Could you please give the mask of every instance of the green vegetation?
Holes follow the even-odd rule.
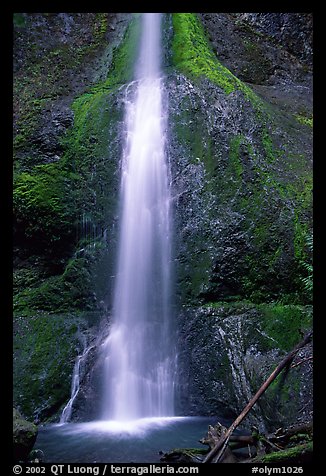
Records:
[[[257,116],[264,125],[265,120],[264,116],[269,115],[269,108],[253,91],[253,90],[236,77],[233,73],[220,62],[213,51],[200,20],[196,13],[173,13],[172,18],[174,32],[172,44],[172,57],[173,65],[184,74],[189,77],[194,81],[201,79],[206,78],[218,86],[228,95],[234,91],[241,91],[246,100],[250,102],[256,112]],[[263,126],[263,136],[269,134]]]
[[[241,180],[242,179],[243,171],[244,169],[240,159],[240,147],[243,141],[244,141],[243,136],[240,134],[233,137],[230,142],[229,152],[229,156],[230,166],[232,168],[231,173],[237,180]]]
[[[14,375],[14,399],[16,406],[27,417],[37,421],[47,418],[69,398],[70,392],[71,373],[79,345],[75,335],[81,320],[76,316],[58,315],[43,313],[36,313],[25,318],[19,315],[14,319],[14,352],[15,356]]]
[[[306,276],[301,278],[305,291],[310,295],[310,296],[312,300],[313,284],[313,235],[307,235],[306,240],[306,244],[308,249],[309,255],[307,258],[308,261],[301,260],[301,265],[305,271],[306,272]]]
[[[195,80],[201,77],[206,77],[223,89],[226,94],[229,94],[235,90],[241,90],[246,96],[255,102],[259,101],[252,91],[218,61],[209,44],[202,25],[196,14],[192,13],[173,13],[173,23],[174,33],[172,46],[173,56],[173,63],[181,72]]]
[[[222,301],[208,302],[203,305],[203,308],[207,308],[213,311],[216,310],[223,318],[227,318],[228,316],[237,315],[255,310],[254,324],[259,330],[262,337],[260,344],[262,349],[267,350],[278,348],[285,352],[292,350],[297,343],[301,340],[303,335],[312,327],[312,310],[311,306],[305,306],[289,304],[289,305],[278,302],[264,303],[259,304],[246,300],[239,299],[236,301]]]
[[[118,47],[113,50],[113,60],[106,80],[97,84],[88,91],[92,93],[106,90],[110,90],[128,82],[133,79],[134,67],[138,42],[140,33],[140,15],[135,13],[129,24],[123,40]]]
[[[119,123],[122,119],[123,110],[121,105],[117,107],[115,94],[120,86],[132,79],[134,60],[139,32],[139,19],[136,15],[130,23],[123,40],[113,52],[112,64],[106,80],[99,82],[74,100],[71,107],[74,113],[74,124],[72,128],[62,141],[65,151],[64,157],[72,170],[80,176],[76,184],[77,207],[80,222],[86,217],[88,226],[94,229],[96,235],[101,236],[103,230],[107,228],[117,205],[119,178],[116,172],[121,152],[121,138],[119,128]]]
[[[294,116],[297,121],[301,124],[308,126],[312,128],[313,126],[313,117],[307,117],[306,115],[300,114],[295,114]]]
[[[311,328],[312,324],[312,313],[307,312],[307,308],[301,306],[289,305],[285,305],[276,303],[256,305],[261,314],[262,318],[262,328],[273,341],[270,342],[271,348],[275,348],[275,344],[279,348],[285,351],[290,351],[301,339],[307,329]]]
[[[79,37],[78,41],[72,37],[69,42],[58,42],[55,47],[47,47],[44,51],[33,36],[38,33],[33,31],[25,41],[24,56],[24,66],[15,73],[14,80],[14,104],[15,118],[14,141],[14,150],[16,154],[23,148],[31,148],[30,139],[40,123],[42,111],[62,95],[74,94],[71,83],[72,78],[81,74],[83,66],[92,61],[95,52],[103,48],[107,26],[107,13],[92,14],[92,37],[84,40]],[[22,17],[15,13],[14,18],[14,25],[24,20],[26,28],[33,22],[33,18],[28,15]],[[48,18],[49,28],[55,28],[55,21]],[[21,34],[18,28],[17,35]]]
[[[30,422],[25,420],[19,412],[13,407],[13,453],[15,461],[26,461],[29,454],[32,449],[35,442],[37,436],[38,430],[37,426]]]
[[[26,21],[23,14],[21,13],[14,13],[13,16],[13,24],[18,27],[24,27],[26,23]]]
[[[242,217],[241,228],[246,235],[250,231],[252,244],[243,256],[242,279],[242,289],[238,291],[246,298],[255,302],[273,301],[282,295],[284,302],[292,303],[307,302],[308,295],[303,289],[301,277],[306,274],[301,263],[307,259],[306,237],[311,227],[312,185],[311,172],[303,156],[293,152],[286,136],[280,139],[274,131],[280,129],[282,118],[276,115],[274,110],[220,63],[210,45],[201,22],[197,14],[187,13],[175,13],[172,18],[174,31],[172,46],[174,67],[186,75],[195,83],[207,79],[221,88],[228,97],[235,91],[241,91],[249,104],[247,112],[248,120],[257,131],[254,136],[242,131],[228,138],[228,161],[224,160],[220,144],[214,143],[205,123],[205,116],[201,115],[188,96],[183,98],[173,127],[181,144],[189,150],[194,164],[199,159],[205,166],[206,176],[204,188],[206,192],[218,197],[215,201],[211,197],[209,211],[214,221],[214,209],[220,204],[230,208]],[[283,280],[282,266],[286,270],[291,269],[291,277]],[[197,267],[195,283],[199,274],[204,281],[207,275]],[[255,49],[250,41],[246,46],[248,53],[253,54]],[[232,109],[233,98],[229,98]],[[227,214],[220,209],[221,216]]]
[[[43,420],[54,414],[69,397],[71,372],[78,347],[76,332],[82,322],[81,311],[98,309],[99,293],[94,297],[99,260],[108,263],[108,258],[114,251],[114,224],[119,182],[118,163],[121,153],[121,125],[123,106],[120,100],[121,86],[132,80],[135,53],[139,34],[139,17],[135,14],[119,45],[113,46],[102,66],[103,74],[93,76],[84,67],[96,57],[107,55],[106,35],[108,18],[106,13],[95,13],[91,18],[90,41],[77,36],[79,43],[63,42],[41,54],[37,41],[30,41],[26,47],[24,63],[15,75],[15,165],[13,202],[15,217],[14,225],[17,267],[14,272],[15,350],[15,400],[25,414]],[[197,175],[198,185],[190,190],[194,207],[188,230],[191,237],[185,268],[180,273],[186,303],[218,298],[222,271],[210,289],[215,261],[223,251],[213,226],[222,222],[227,225],[223,230],[237,235],[248,244],[233,268],[232,279],[242,280],[240,289],[230,287],[229,302],[206,303],[217,310],[222,307],[230,313],[243,307],[257,309],[263,330],[269,337],[262,336],[266,348],[291,349],[311,322],[310,316],[299,306],[288,306],[284,303],[302,302],[302,296],[292,294],[298,283],[308,296],[312,288],[312,266],[309,237],[312,182],[303,158],[280,148],[275,138],[272,114],[255,93],[221,64],[212,50],[197,15],[174,13],[173,65],[198,85],[210,80],[232,109],[234,99],[242,101],[245,116],[252,121],[253,131],[239,127],[226,132],[223,147],[206,123],[206,116],[199,113],[190,94],[184,96],[173,130],[189,155],[189,164]],[[61,157],[48,157],[39,135],[57,100],[64,98],[74,115],[67,118],[64,135],[56,137]],[[14,23],[20,32],[30,21],[28,15],[15,14]],[[202,213],[206,217],[197,223],[193,217]],[[247,50],[255,54],[253,45],[247,44]],[[296,118],[300,122],[309,126],[310,121]],[[282,302],[256,305],[278,299]],[[110,234],[110,239],[105,243],[103,237]]]
[[[16,282],[17,290],[13,300],[15,314],[28,315],[37,310],[52,312],[63,312],[78,309],[83,310],[92,309],[94,304],[93,299],[92,288],[91,265],[95,258],[95,254],[88,253],[84,257],[70,259],[62,275],[39,278],[40,280],[35,281],[35,272],[23,268],[14,273],[14,281]],[[16,276],[18,273],[18,284]],[[26,278],[22,280],[22,276]]]
[[[299,464],[302,462],[307,462],[312,461],[313,446],[313,442],[310,442],[299,445],[276,452],[271,453],[266,455],[257,457],[252,460],[251,459],[251,463],[274,463],[281,464],[279,463],[292,464]]]
[[[113,218],[116,205],[118,178],[116,172],[120,149],[118,126],[122,111],[117,107],[114,93],[125,82],[131,80],[133,57],[137,42],[137,16],[133,21],[122,42],[113,50],[111,68],[105,80],[91,86],[72,101],[73,124],[60,139],[60,159],[50,163],[35,149],[31,139],[37,132],[44,109],[60,95],[77,95],[71,88],[71,76],[78,76],[81,67],[93,53],[101,48],[107,27],[107,14],[95,14],[92,32],[94,41],[88,44],[81,43],[74,51],[71,43],[53,49],[34,61],[30,60],[36,51],[27,48],[28,66],[16,75],[15,97],[19,99],[15,145],[16,158],[13,195],[16,256],[17,265],[14,271],[14,374],[15,388],[14,399],[17,406],[27,416],[41,422],[51,418],[69,398],[73,365],[80,346],[77,337],[78,328],[87,328],[82,312],[98,309],[94,294],[94,265],[103,257],[102,234]]]
[[[14,224],[17,243],[21,243],[26,240],[40,252],[51,252],[61,250],[66,246],[71,249],[76,216],[74,205],[74,185],[76,176],[67,172],[61,164],[52,163],[43,165],[35,166],[31,173],[24,172],[16,175],[14,179],[13,208],[15,219]]]
[[[207,77],[218,85],[228,94],[234,90],[238,82],[237,78],[232,75],[224,66],[219,63],[208,45],[203,28],[195,13],[173,13],[173,22],[174,34],[172,47],[173,51],[173,62],[184,74],[188,75],[194,79],[202,76]]]

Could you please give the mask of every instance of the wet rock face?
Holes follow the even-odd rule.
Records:
[[[30,142],[33,148],[32,155],[34,158],[34,163],[38,161],[42,163],[48,163],[57,161],[61,159],[64,151],[61,140],[69,128],[73,125],[74,115],[70,108],[57,104],[43,113],[40,126],[35,130],[30,139]]]
[[[257,115],[255,108],[240,91],[235,91],[227,96],[217,87],[207,81],[198,84],[191,82],[182,75],[171,75],[167,81],[171,131],[168,151],[171,167],[175,233],[175,262],[178,299],[183,303],[200,299],[211,301],[243,295],[249,296],[249,289],[259,288],[262,296],[276,296],[279,291],[291,292],[291,285],[295,285],[293,272],[296,267],[293,249],[294,232],[293,223],[297,205],[285,191],[292,183],[301,181],[302,167],[296,158],[304,151],[309,158],[309,137],[293,128],[287,130],[287,119],[280,114],[275,114],[275,128],[269,132]],[[273,141],[282,149],[289,149],[293,158],[292,166],[284,153],[278,153]],[[270,138],[271,149],[267,148],[264,133]],[[306,165],[308,174],[311,166],[308,160]]]
[[[280,84],[287,82],[292,84],[297,81],[304,84],[311,75],[312,69],[312,14],[285,13],[205,13],[200,14],[215,53],[220,60],[241,80],[254,84]]]
[[[235,14],[236,18],[244,21],[250,25],[259,32],[271,38],[281,47],[287,50],[299,60],[312,67],[313,53],[313,18],[312,13],[244,13],[240,14]]]
[[[282,334],[291,336],[291,319],[284,309],[271,314],[266,321],[258,304],[249,308],[233,305],[218,305],[219,301],[238,302],[244,298],[257,303],[276,301],[286,295],[292,303],[300,294],[299,303],[306,300],[300,292],[300,255],[298,243],[311,226],[311,176],[312,154],[311,129],[300,124],[304,117],[311,117],[311,66],[308,51],[305,57],[286,43],[285,24],[288,28],[292,20],[299,21],[296,17],[277,18],[274,30],[264,34],[249,25],[249,17],[238,14],[200,14],[217,58],[240,79],[248,83],[257,96],[249,93],[244,84],[228,93],[212,81],[191,75],[171,74],[166,81],[169,100],[170,133],[168,151],[171,166],[175,231],[176,302],[181,310],[179,317],[180,411],[186,414],[219,414],[229,417],[236,417],[290,348],[282,347],[279,337],[266,328],[266,322],[283,323]],[[269,427],[311,417],[311,369],[302,371],[299,366],[292,374],[280,379],[249,416],[247,422]],[[211,312],[207,309],[213,301],[219,309]],[[284,25],[283,33],[278,35],[278,21]],[[302,338],[296,330],[293,346]],[[307,30],[302,35],[309,46],[309,35]],[[200,303],[206,303],[204,307],[196,307]]]
[[[285,330],[280,326],[280,335],[275,331],[280,323],[276,324],[273,331],[265,317],[271,312],[278,312],[274,306],[257,308],[245,304],[236,306],[221,303],[216,307],[183,308],[180,317],[181,325],[179,338],[181,342],[179,358],[179,403],[181,413],[195,415],[202,414],[233,419],[238,415],[291,348],[282,349],[281,335]],[[301,422],[310,420],[313,408],[311,399],[312,389],[312,370],[311,361],[306,360],[303,366],[299,365],[279,376],[260,399],[247,416],[244,425],[249,428],[253,424],[258,425],[263,430],[270,430],[281,425],[289,425],[296,421]],[[304,326],[300,321],[307,311],[293,308],[286,310],[288,318],[292,312],[292,335],[300,340],[300,335]],[[299,362],[312,356],[312,349],[310,344],[298,353],[295,362]],[[293,318],[297,314],[298,320]]]

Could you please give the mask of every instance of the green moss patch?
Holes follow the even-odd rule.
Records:
[[[300,306],[289,305],[285,305],[274,303],[269,304],[261,304],[256,307],[261,311],[262,322],[262,328],[267,335],[273,339],[274,343],[270,345],[275,348],[275,343],[281,349],[287,351],[292,350],[297,343],[302,339],[304,334],[312,325],[312,314],[306,310],[308,309]]]
[[[22,315],[28,315],[33,314],[35,310],[46,311],[54,313],[75,310],[81,310],[92,309],[94,306],[94,293],[91,269],[96,256],[95,252],[91,253],[90,251],[82,257],[70,259],[67,264],[63,273],[61,274],[43,278],[38,277],[36,273],[29,269],[22,268],[14,273],[14,279],[16,283],[16,287],[13,302],[15,313]]]
[[[73,232],[74,223],[76,216],[74,208],[73,191],[73,186],[75,177],[57,164],[47,164],[34,167],[32,174],[24,172],[15,176],[14,182],[13,203],[13,207],[17,234],[24,235],[26,239],[31,239],[36,240],[37,246],[41,245],[48,248],[58,242],[67,241]]]
[[[245,90],[248,94],[247,88],[230,71],[219,62],[210,47],[208,42],[202,25],[196,14],[192,13],[173,13],[173,22],[174,34],[172,46],[173,54],[173,62],[176,67],[185,74],[195,79],[201,77],[206,77],[223,89],[226,95],[237,89]]]
[[[306,115],[302,114],[295,114],[294,116],[297,121],[301,124],[305,125],[312,128],[313,126],[313,117],[307,117]]]
[[[308,443],[304,444],[276,452],[265,455],[261,457],[254,458],[250,463],[277,463],[298,464],[301,462],[312,462],[313,445],[312,441]]]
[[[52,415],[70,396],[71,375],[74,360],[78,352],[79,345],[76,333],[82,322],[77,315],[69,315],[51,314],[38,312],[26,317],[18,315],[14,320],[14,403],[26,417],[33,418],[37,421]]]

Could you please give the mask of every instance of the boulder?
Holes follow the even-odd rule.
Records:
[[[19,461],[26,461],[35,443],[38,431],[37,426],[30,422],[24,419],[22,415],[14,407],[13,412],[13,442],[14,460]]]

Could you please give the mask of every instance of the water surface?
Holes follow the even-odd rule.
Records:
[[[136,420],[132,422],[102,421],[97,421],[85,423],[72,423],[48,425],[39,428],[39,433],[34,448],[44,451],[44,462],[57,463],[145,463],[160,463],[160,451],[167,452],[175,448],[206,448],[199,441],[206,433],[209,424],[215,424],[217,419],[210,417],[169,417],[167,418],[148,418]]]

